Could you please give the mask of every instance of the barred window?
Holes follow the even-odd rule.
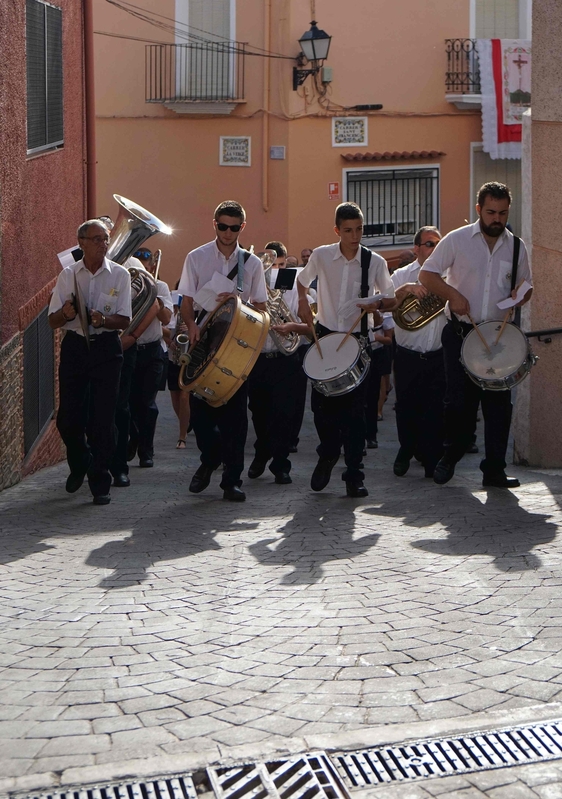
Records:
[[[363,211],[365,222],[363,240],[365,244],[379,247],[384,246],[411,245],[416,231],[422,226],[429,225],[439,226],[439,168],[400,169],[394,170],[378,169],[347,172],[347,199],[357,203]]]
[[[62,146],[63,142],[63,82],[62,59],[62,13],[61,9],[37,0],[26,0],[26,46],[27,68],[27,148],[28,154]]]
[[[48,322],[48,308],[45,308],[25,330],[23,337],[23,358],[24,362],[23,385],[24,449],[26,455],[40,436],[47,423],[51,420],[54,410],[55,393],[54,356],[54,336]]]

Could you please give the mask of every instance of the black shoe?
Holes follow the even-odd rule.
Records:
[[[435,483],[440,484],[444,484],[450,481],[450,479],[454,476],[455,464],[449,461],[446,457],[442,457],[435,467],[433,477]]]
[[[408,471],[410,466],[410,462],[411,458],[407,456],[401,448],[400,448],[395,460],[393,467],[393,471],[396,476],[400,477],[405,476]]]
[[[360,498],[368,496],[368,491],[362,482],[354,483],[346,482],[346,493],[348,497],[355,498]]]
[[[298,452],[298,448],[297,445],[291,445],[288,450],[290,454],[294,454]]]
[[[330,480],[332,470],[337,462],[338,458],[330,459],[320,457],[311,478],[311,488],[315,491],[320,491],[327,486]]]
[[[127,474],[123,473],[114,475],[113,481],[113,486],[118,487],[130,487],[130,479]]]
[[[248,470],[248,477],[251,479],[255,479],[261,476],[265,470],[267,463],[267,461],[255,457],[250,466]]]
[[[133,443],[129,440],[127,451],[127,461],[130,461],[134,459],[137,453],[137,444]]]
[[[66,491],[69,493],[75,493],[81,487],[83,483],[85,478],[85,474],[79,473],[80,474],[71,472],[68,477],[66,481]]]
[[[275,474],[275,484],[291,484],[292,480],[289,473],[285,472],[280,472]]]
[[[110,494],[105,494],[107,495],[95,495],[93,498],[93,504],[98,505],[107,505],[110,503],[111,499]]]
[[[194,475],[189,486],[189,491],[192,493],[199,493],[208,487],[214,468],[202,464],[197,470]]]
[[[146,458],[141,458],[139,461],[139,467],[144,468],[152,468],[154,465],[153,459],[150,457]]]
[[[510,488],[515,488],[520,486],[520,481],[516,478],[511,478],[506,475],[504,471],[499,473],[483,475],[482,485],[485,487]]]
[[[378,448],[378,443],[376,439],[367,439],[366,444],[366,448],[369,449],[373,449]]]
[[[468,446],[465,451],[468,454],[474,454],[479,452],[479,448],[477,444],[474,442]]]
[[[246,499],[246,494],[237,486],[231,486],[233,487],[223,488],[223,499],[234,502],[244,502]]]

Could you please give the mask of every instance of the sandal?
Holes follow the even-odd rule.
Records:
[[[176,446],[176,449],[185,449],[186,447],[186,439],[180,439],[182,438],[178,439]]]

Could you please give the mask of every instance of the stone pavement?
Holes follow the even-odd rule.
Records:
[[[136,773],[151,774],[243,757],[253,761],[268,753],[319,748],[344,749],[462,730],[562,716],[562,549],[557,538],[561,525],[562,471],[513,468],[523,485],[514,492],[481,488],[478,455],[466,456],[451,484],[438,488],[416,463],[402,480],[391,474],[396,448],[393,413],[388,405],[381,427],[381,447],[366,456],[368,499],[347,500],[339,464],[326,491],[315,495],[308,486],[315,458],[315,437],[309,417],[294,465],[292,486],[276,486],[270,474],[244,484],[249,500],[241,505],[223,502],[217,475],[205,493],[191,496],[186,488],[199,460],[191,434],[185,451],[175,450],[177,430],[167,397],[162,396],[155,469],[131,469],[132,487],[114,490],[111,506],[94,507],[86,488],[71,496],[65,493],[66,464],[48,468],[0,495],[0,793]],[[556,762],[470,775],[454,785],[447,778],[365,791],[374,797],[562,797],[562,778]]]

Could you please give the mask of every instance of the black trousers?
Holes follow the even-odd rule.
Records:
[[[306,404],[306,399],[308,380],[306,375],[302,367],[305,355],[309,348],[310,344],[303,344],[297,350],[297,354],[300,360],[301,368],[297,375],[295,383],[295,409],[290,437],[292,446],[298,447],[300,431],[302,426]]]
[[[398,436],[401,448],[410,459],[415,455],[421,458],[426,470],[432,471],[443,454],[444,422],[443,404],[445,395],[445,369],[442,349],[422,354],[397,345],[395,354],[394,369],[396,396],[396,417]]]
[[[152,458],[154,453],[154,436],[159,411],[156,402],[156,398],[159,388],[163,371],[162,348],[160,342],[156,341],[148,344],[137,344],[137,358],[131,384],[130,401],[131,414],[130,435],[131,445],[137,447],[139,459]]]
[[[114,420],[123,356],[121,344],[117,330],[93,336],[89,348],[83,336],[72,332],[66,333],[62,341],[59,371],[60,399],[56,425],[67,449],[67,460],[72,473],[87,473],[90,490],[94,496],[108,494],[110,489],[111,477],[109,470],[116,444],[116,430]]]
[[[485,434],[485,456],[480,465],[480,469],[487,474],[496,474],[504,470],[506,465],[505,457],[507,449],[512,412],[511,391],[492,391],[480,389],[467,375],[460,361],[462,338],[450,321],[445,327],[442,334],[446,379],[445,410],[445,453],[452,462],[458,462],[473,440],[478,404],[481,403]],[[461,324],[460,328],[463,336],[472,330],[472,326]]]
[[[336,397],[326,397],[313,388],[311,404],[315,425],[320,441],[317,451],[320,458],[338,459],[343,444],[346,469],[341,478],[347,482],[356,483],[364,479],[362,458],[365,441],[365,418],[364,407],[367,376],[362,384],[349,393]]]
[[[224,462],[225,468],[222,475],[221,488],[229,488],[242,485],[241,475],[244,468],[244,450],[248,427],[247,411],[248,391],[247,382],[244,382],[233,397],[224,405],[215,408],[193,395],[190,397],[191,423],[201,455],[200,459],[202,464],[216,469]]]
[[[117,431],[117,442],[115,452],[111,464],[110,471],[113,476],[120,474],[129,474],[129,468],[127,459],[130,425],[130,397],[131,385],[137,357],[137,347],[135,343],[123,353],[123,363],[121,371],[117,404],[115,414],[115,423]]]
[[[302,371],[301,360],[298,352],[288,356],[273,352],[269,358],[264,352],[259,357],[250,374],[248,381],[249,408],[251,412],[256,438],[254,445],[256,458],[265,462],[272,458],[270,470],[274,475],[283,472],[290,472],[289,448],[293,442],[290,432],[294,430],[294,419],[296,411],[299,380]]]

